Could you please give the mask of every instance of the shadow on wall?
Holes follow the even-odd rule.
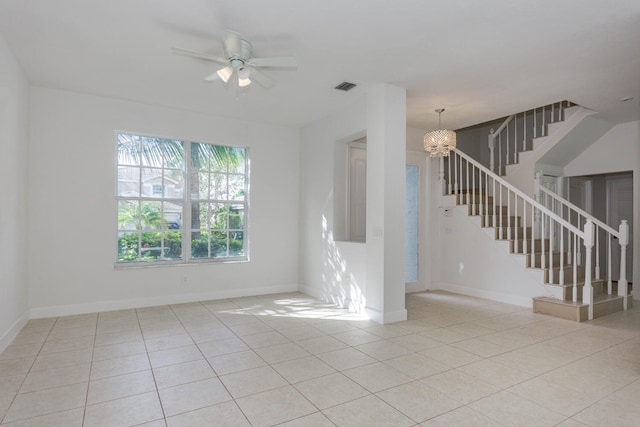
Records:
[[[327,217],[322,215],[323,262],[322,279],[323,283],[322,298],[354,312],[362,314],[366,305],[366,301],[363,290],[363,284],[358,282],[356,275],[359,267],[364,269],[364,255],[365,245],[361,243],[341,242],[336,243],[332,232],[329,228]],[[348,252],[351,247],[354,253],[343,254],[337,245],[344,244],[344,251]],[[350,258],[354,259],[352,263],[349,262]]]

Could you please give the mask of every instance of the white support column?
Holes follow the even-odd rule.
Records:
[[[585,265],[585,281],[583,289],[583,293],[582,302],[588,304],[588,319],[593,321],[593,303],[594,299],[591,275],[592,257],[592,249],[594,241],[594,226],[591,220],[587,220],[584,227]]]
[[[628,306],[628,284],[626,276],[626,250],[629,240],[629,226],[627,220],[622,220],[619,227],[620,261],[620,272],[618,284],[618,295],[623,297],[624,310],[627,310]]]
[[[405,210],[406,152],[406,89],[384,84],[378,84],[371,87],[367,95],[367,195],[366,217],[367,221],[365,274],[366,304],[365,308],[371,319],[380,323],[388,323],[406,320],[407,314],[405,307],[405,232]]]

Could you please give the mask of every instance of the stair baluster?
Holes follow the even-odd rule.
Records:
[[[572,105],[569,101],[562,101],[556,103],[515,114],[507,117],[497,130],[491,130],[488,139],[488,147],[490,151],[490,170],[502,176],[506,171],[505,166],[518,163],[519,157],[519,152],[522,152],[533,149],[533,139],[547,135],[547,125],[562,120],[564,116],[564,109]],[[521,149],[519,149],[518,133],[520,128],[523,135]],[[503,148],[503,134],[506,142]],[[530,112],[531,120],[526,120]],[[527,140],[527,135],[531,135],[531,139]],[[513,147],[511,143],[513,135]]]
[[[523,193],[505,180],[459,150],[455,149],[450,152],[448,168],[453,164],[454,173],[446,175],[449,182],[442,186],[448,194],[455,195],[457,204],[467,205],[468,214],[480,216],[483,227],[494,227],[496,239],[509,240],[512,252],[526,254],[528,267],[545,269],[545,280],[549,285],[559,287],[564,298],[589,305],[588,316],[592,319],[594,314],[593,303],[595,292],[592,281],[596,270],[592,257],[593,246],[599,241],[595,230],[601,230],[600,225],[572,209],[558,196],[538,185],[539,194],[536,200]],[[621,243],[622,254],[628,241],[628,226],[624,221],[619,232],[612,230]],[[626,280],[622,271],[619,291],[626,301]],[[567,274],[571,275],[572,286],[565,286]],[[570,296],[565,293],[565,289],[571,292]],[[584,221],[584,230],[579,224]],[[611,246],[610,238],[606,241]],[[584,250],[584,257],[579,253]]]

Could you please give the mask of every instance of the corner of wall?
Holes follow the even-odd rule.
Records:
[[[11,343],[22,329],[26,325],[30,318],[29,314],[29,310],[25,310],[18,318],[8,329],[0,338],[0,353],[2,353]]]

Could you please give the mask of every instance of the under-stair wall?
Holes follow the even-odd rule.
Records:
[[[505,241],[498,242],[494,238],[494,230],[490,228],[482,228],[480,217],[468,216],[468,207],[464,205],[457,205],[455,196],[441,196],[433,217],[438,219],[434,222],[436,237],[440,242],[442,251],[435,255],[432,274],[433,279],[432,288],[485,298],[497,301],[528,307],[532,307],[532,298],[541,295],[551,295],[544,287],[542,270],[527,269],[524,255],[515,256],[510,253],[509,243]]]

